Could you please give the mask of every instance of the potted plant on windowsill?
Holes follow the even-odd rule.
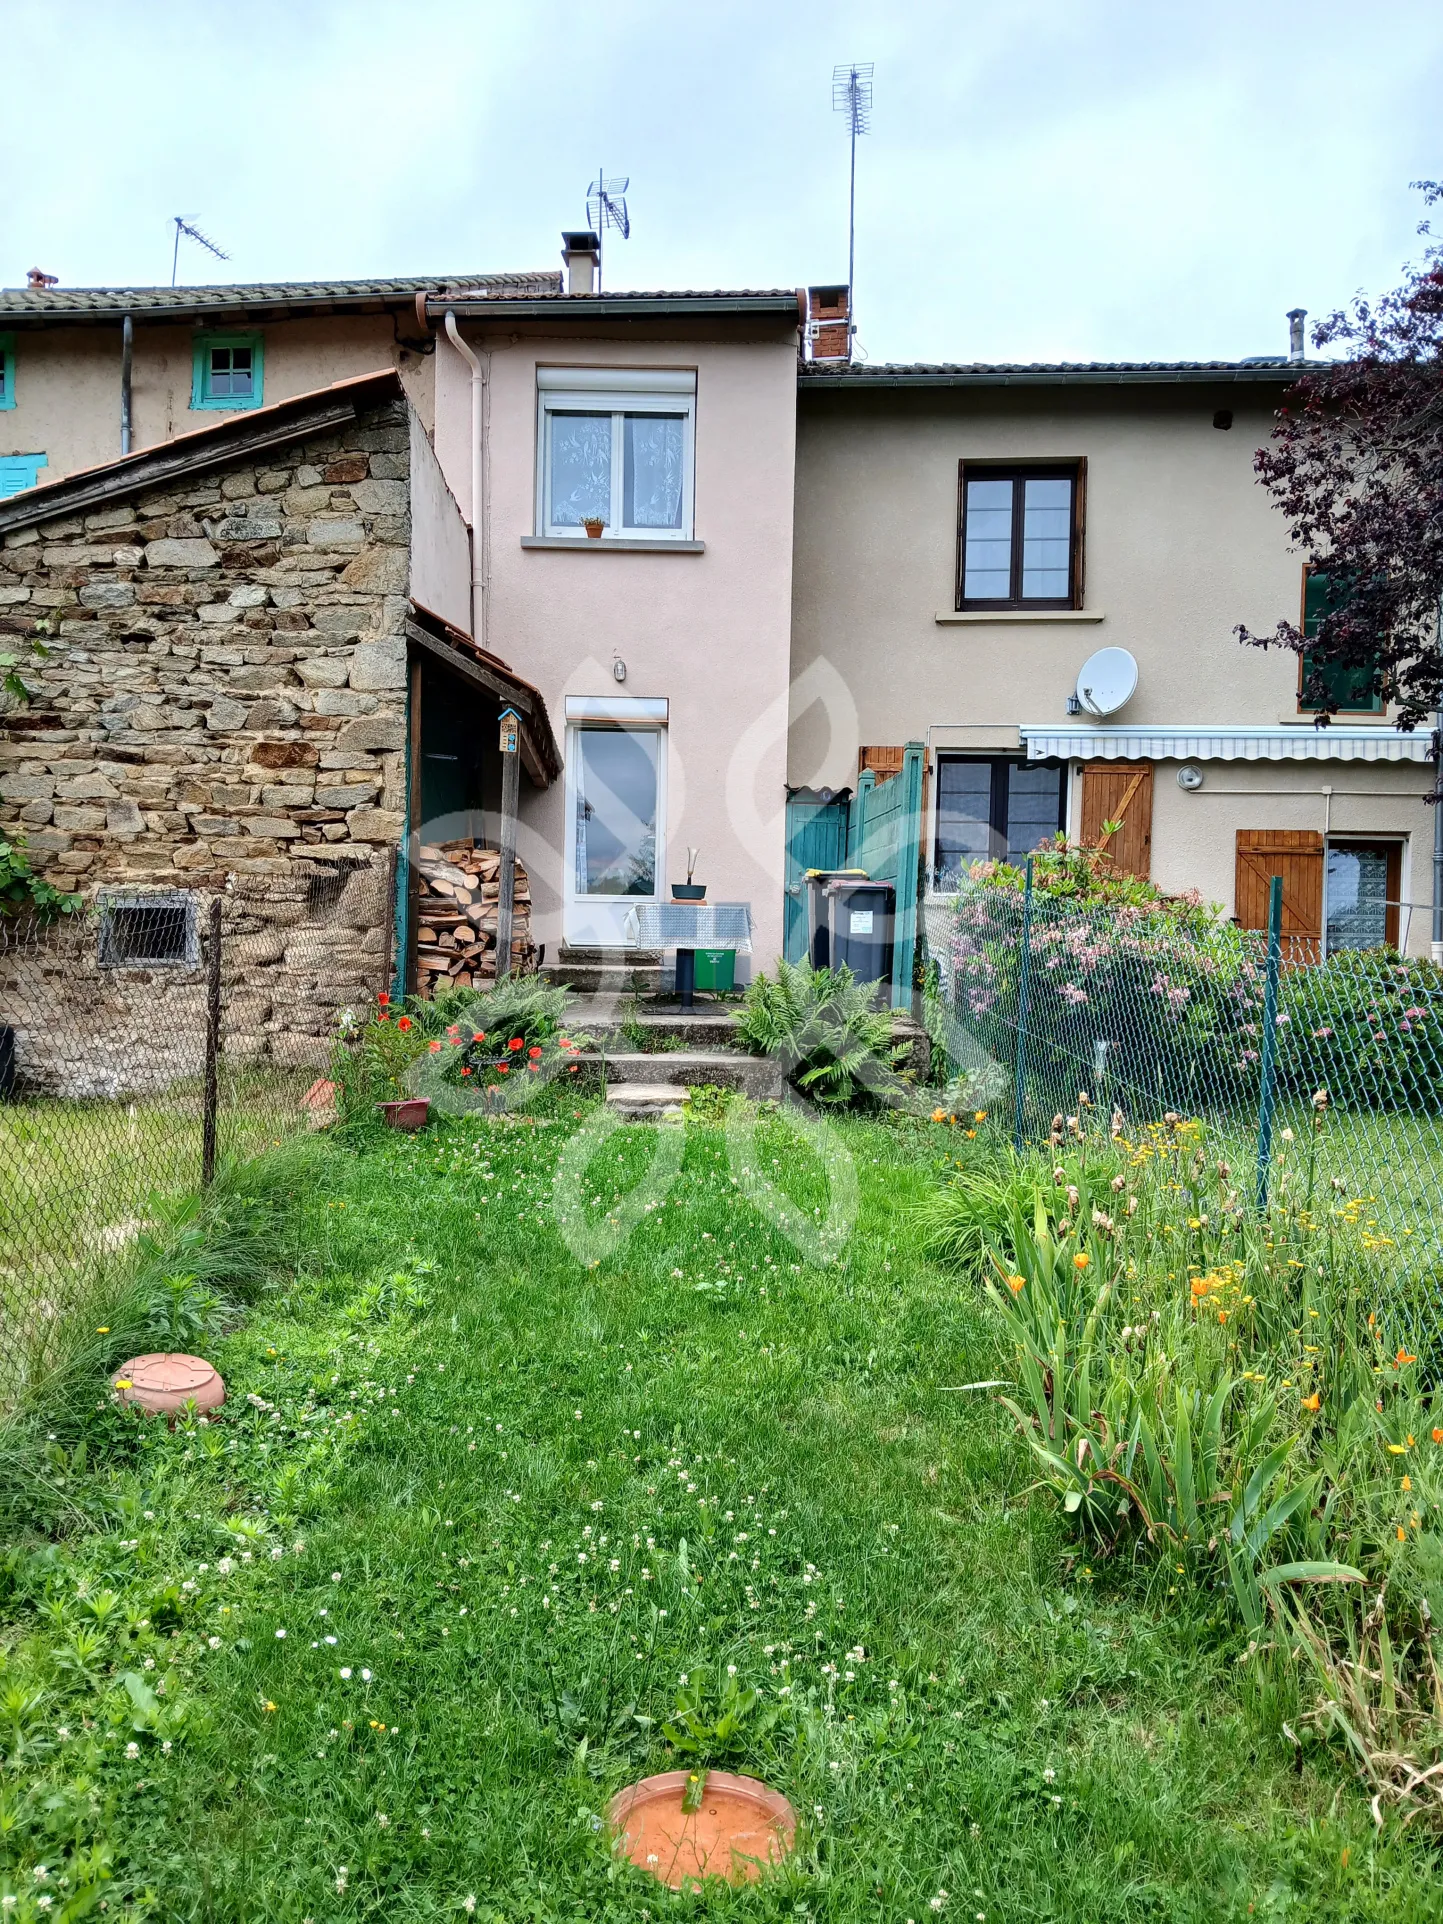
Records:
[[[694,871],[700,850],[693,848],[687,848],[687,880],[685,884],[675,883],[671,885],[672,900],[680,902],[699,902],[704,900],[706,895],[706,886],[693,884]]]
[[[602,536],[606,523],[601,517],[596,516],[584,517],[581,524],[588,539],[599,540]]]

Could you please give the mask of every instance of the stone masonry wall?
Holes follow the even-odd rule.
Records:
[[[226,945],[227,1049],[301,1067],[341,1006],[379,988],[390,906],[380,882],[387,847],[400,841],[403,820],[410,509],[407,406],[397,400],[362,416],[350,427],[96,511],[9,535],[0,549],[0,646],[17,653],[36,632],[50,655],[21,669],[36,699],[0,711],[0,838],[23,834],[36,867],[63,889],[181,889],[228,896],[228,922],[249,939]],[[199,984],[191,971],[102,971],[111,999],[132,975],[158,1030],[170,996],[191,1027]],[[84,981],[95,964],[76,960],[69,967],[67,1059],[84,1046]],[[107,1082],[138,1087],[165,1081],[158,1040],[153,1063]],[[75,1085],[52,1056],[42,1086]],[[296,953],[297,923],[305,925],[304,960]]]

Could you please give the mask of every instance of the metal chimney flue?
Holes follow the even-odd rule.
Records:
[[[1289,324],[1289,362],[1300,363],[1306,359],[1304,331],[1307,310],[1299,307],[1288,311],[1287,317]]]
[[[566,291],[568,295],[591,295],[597,291],[600,259],[600,237],[594,232],[588,231],[562,232],[562,258],[566,273]]]

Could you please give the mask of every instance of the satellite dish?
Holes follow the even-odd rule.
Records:
[[[1078,702],[1084,711],[1097,717],[1110,715],[1125,705],[1136,691],[1139,674],[1137,662],[1128,650],[1118,647],[1107,647],[1088,657],[1079,674],[1076,691]]]

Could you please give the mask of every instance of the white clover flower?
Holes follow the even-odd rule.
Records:
[[[283,1640],[287,1637],[287,1632],[285,1628],[278,1628],[275,1632],[276,1639]]]
[[[208,1647],[212,1650],[221,1648],[221,1640],[218,1635],[210,1635],[207,1640]]]
[[[360,1673],[363,1681],[368,1682],[372,1681],[373,1675],[371,1669],[363,1668]]]
[[[349,1666],[340,1668],[339,1674],[342,1680],[349,1680],[352,1675],[352,1670]]]
[[[138,1758],[140,1754],[140,1748],[137,1742],[131,1741],[126,1744],[125,1749],[125,1755],[128,1760],[134,1760]]]

